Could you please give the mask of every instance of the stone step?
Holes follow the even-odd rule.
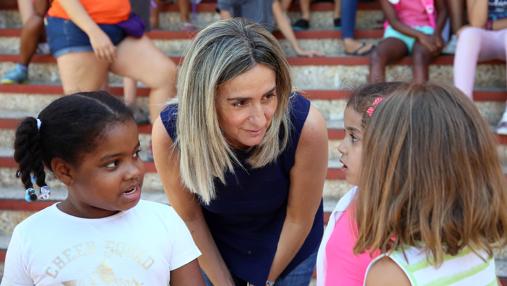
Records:
[[[356,19],[356,29],[363,29],[380,27],[383,16],[378,4],[362,3],[359,7]],[[334,29],[333,22],[333,4],[329,3],[317,3],[311,6],[312,11],[311,15],[310,24],[310,29]],[[176,31],[181,29],[182,25],[176,5],[168,5],[161,10],[160,17],[160,29]],[[216,3],[202,3],[197,6],[197,12],[194,18],[194,23],[197,27],[202,28],[219,19],[219,15],[215,11]],[[19,14],[16,8],[12,6],[3,8],[0,4],[0,28],[17,28],[21,27],[21,22]],[[293,7],[288,14],[292,22],[294,22],[301,17],[298,7]]]
[[[367,82],[369,57],[346,57],[319,57],[311,58],[289,57],[288,60],[290,64],[295,85],[301,89],[327,89],[331,90],[350,89]],[[488,61],[478,65],[476,76],[476,87],[488,89],[495,88],[505,89],[505,64],[500,61]],[[55,84],[60,83],[55,59],[50,56],[35,56],[30,67],[30,80],[34,83]],[[452,82],[453,69],[452,65],[453,61],[453,56],[441,56],[434,60],[430,67],[430,79],[445,82]],[[412,79],[411,64],[411,58],[405,58],[387,68],[387,81],[397,80],[408,81]],[[18,56],[2,54],[0,58],[0,75],[13,67]],[[121,85],[121,78],[113,75],[108,82],[113,85]],[[180,63],[181,57],[171,57],[176,63]]]
[[[60,86],[53,84],[26,84],[24,85],[0,85],[0,102],[2,102],[2,106],[0,106],[0,118],[21,118],[25,116],[36,114],[52,101],[59,97],[63,92]],[[350,90],[346,89],[338,90],[328,90],[308,89],[306,90],[301,90],[321,112],[331,125],[335,122],[343,120],[343,113]],[[496,124],[500,118],[504,109],[504,103],[507,98],[507,93],[504,89],[498,89],[480,90],[476,90],[474,97],[477,106],[483,115],[488,121],[492,125]],[[146,88],[139,88],[138,92],[139,98],[139,104],[145,108],[147,107],[147,96],[150,90]],[[114,86],[110,88],[111,93],[120,96],[124,93],[121,86]]]
[[[331,205],[345,192],[350,189],[350,185],[344,181],[345,176],[344,172],[341,168],[341,164],[336,160],[328,160],[328,169],[324,189],[324,196]],[[21,190],[18,194],[22,200],[23,191],[22,193],[23,187],[20,180],[16,176],[16,171],[17,165],[12,156],[12,151],[3,149],[0,153],[0,188]],[[155,165],[151,162],[145,162],[146,175],[145,173],[143,190],[148,193],[161,193],[163,189],[158,175],[156,172]],[[58,189],[64,189],[64,185],[56,179],[54,177],[49,171],[46,178],[47,183],[51,188]],[[0,200],[4,194],[0,193]]]
[[[326,56],[345,56],[343,41],[337,37],[329,38],[318,38],[320,37],[339,36],[340,32],[325,31],[327,32],[313,32],[295,33],[303,38],[298,39],[300,45],[303,49],[317,51]],[[165,32],[161,33],[149,33],[150,37],[154,40],[154,44],[161,50],[169,56],[183,56],[192,40],[182,35],[174,35],[180,38],[169,38],[173,34],[181,34],[181,32],[168,33]],[[4,37],[0,36],[0,54],[19,54],[19,37]],[[279,36],[282,47],[286,55],[291,57],[296,56],[295,52],[288,41]],[[373,30],[367,32],[362,34],[365,36],[375,36],[382,31]],[[373,44],[377,44],[378,38],[368,38],[361,41]],[[2,34],[0,30],[0,35]]]

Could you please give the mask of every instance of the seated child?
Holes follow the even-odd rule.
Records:
[[[385,81],[385,69],[386,65],[390,64],[408,55],[412,55],[413,65],[413,76],[414,82],[422,83],[428,80],[429,68],[429,64],[432,58],[438,55],[443,47],[442,30],[445,24],[447,13],[446,5],[444,0],[380,0],[381,6],[387,20],[385,25],[384,38],[373,51],[370,56],[370,68],[369,82],[373,83]]]

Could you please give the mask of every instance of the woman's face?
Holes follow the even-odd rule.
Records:
[[[216,102],[219,124],[222,131],[231,146],[235,148],[247,148],[260,144],[266,133],[277,107],[278,101],[276,91],[276,79],[274,71],[265,65],[258,63],[255,67],[226,82],[219,86]]]

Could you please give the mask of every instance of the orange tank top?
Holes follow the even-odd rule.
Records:
[[[78,0],[96,24],[115,24],[128,19],[131,11],[129,0]],[[71,19],[60,4],[60,0],[53,0],[47,15],[65,19]]]

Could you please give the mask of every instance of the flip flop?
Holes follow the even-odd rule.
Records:
[[[347,55],[354,56],[363,56],[368,54],[372,51],[375,46],[372,44],[370,49],[369,49],[362,51],[360,51],[368,45],[368,44],[364,42],[362,42],[360,46],[356,49],[354,51],[350,52],[345,51],[346,56]]]

